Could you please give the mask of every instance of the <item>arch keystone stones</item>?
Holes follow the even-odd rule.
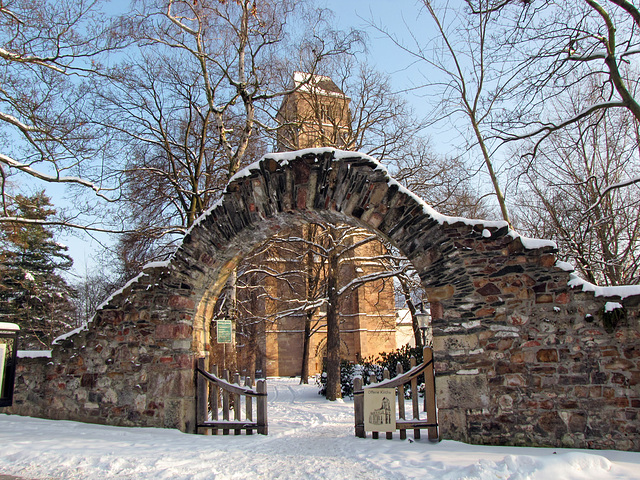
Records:
[[[196,359],[206,355],[213,306],[226,281],[245,254],[276,233],[307,222],[343,222],[368,228],[392,243],[415,265],[434,310],[433,327],[441,437],[476,443],[561,446],[640,450],[640,341],[639,322],[640,286],[605,290],[578,280],[567,265],[556,261],[554,242],[523,238],[503,223],[443,216],[392,179],[386,169],[369,156],[330,149],[315,149],[267,156],[233,176],[220,200],[195,222],[169,261],[147,266],[140,275],[115,294],[99,309],[90,325],[58,338],[50,359],[21,359],[17,373],[15,403],[8,412],[119,425],[169,427],[194,432],[195,408],[194,368]],[[606,302],[615,302],[624,312],[615,323],[603,321]]]

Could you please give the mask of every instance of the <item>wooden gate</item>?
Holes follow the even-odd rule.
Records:
[[[354,395],[355,435],[362,438],[366,438],[365,421],[365,391],[379,389],[395,389],[395,396],[397,400],[397,417],[395,421],[395,430],[400,430],[400,439],[406,439],[406,430],[414,429],[414,439],[420,439],[420,429],[427,429],[429,440],[435,442],[439,441],[435,394],[435,377],[433,363],[433,349],[427,346],[423,350],[423,361],[420,365],[416,365],[416,359],[412,357],[410,370],[403,374],[402,364],[397,364],[396,377],[390,378],[389,371],[385,369],[383,382],[375,383],[376,379],[372,376],[370,385],[363,387],[363,380],[357,376],[354,380]],[[420,377],[424,378],[424,397],[422,413],[427,417],[420,419],[419,383]],[[412,414],[411,419],[407,419],[405,393],[410,387],[410,394]],[[372,430],[372,438],[379,438],[379,432]],[[391,439],[394,432],[386,431],[386,438]],[[386,412],[391,410],[385,405]]]
[[[206,372],[205,367],[205,358],[200,358],[197,363],[196,372],[196,433],[206,434],[210,432],[216,435],[220,429],[224,435],[228,435],[232,429],[235,435],[239,435],[244,431],[250,436],[255,429],[258,434],[268,435],[267,410],[267,387],[265,379],[258,379],[253,390],[251,377],[245,377],[244,386],[240,386],[240,374],[235,374],[233,384],[229,380],[229,374],[227,370],[223,371],[222,378],[218,377],[217,366],[212,366],[212,372]],[[256,415],[254,420],[253,401],[254,397],[256,401]],[[231,412],[233,412],[233,419],[231,419]],[[245,413],[243,418],[243,409]]]

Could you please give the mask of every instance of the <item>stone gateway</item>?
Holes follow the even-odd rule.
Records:
[[[195,361],[206,355],[211,311],[229,275],[245,254],[278,231],[310,222],[340,222],[366,227],[392,243],[416,266],[432,307],[437,398],[441,438],[476,443],[640,450],[640,372],[639,287],[599,288],[576,279],[567,265],[556,261],[554,243],[523,238],[503,223],[444,217],[397,184],[380,164],[365,155],[326,149],[269,155],[232,178],[220,202],[199,218],[169,262],[147,266],[141,274],[108,300],[88,326],[59,338],[50,358],[20,358],[13,406],[2,412],[119,425],[167,427],[193,433],[195,426]]]

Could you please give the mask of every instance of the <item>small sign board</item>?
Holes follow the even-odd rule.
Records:
[[[232,321],[225,319],[217,320],[217,343],[222,344],[232,344]]]
[[[364,388],[364,415],[365,431],[382,432],[392,432],[396,430],[396,415],[395,388]]]

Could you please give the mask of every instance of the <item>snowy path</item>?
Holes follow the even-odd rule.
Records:
[[[0,415],[0,475],[17,475],[32,479],[176,479],[180,480],[264,478],[269,479],[405,479],[420,478],[489,480],[498,478],[514,480],[537,479],[640,479],[640,453],[635,453],[472,446],[450,441],[438,443],[358,439],[353,434],[353,402],[327,402],[317,395],[315,386],[297,386],[297,379],[270,379],[268,383],[269,403],[269,436],[203,436],[187,435],[173,430],[111,427]]]

